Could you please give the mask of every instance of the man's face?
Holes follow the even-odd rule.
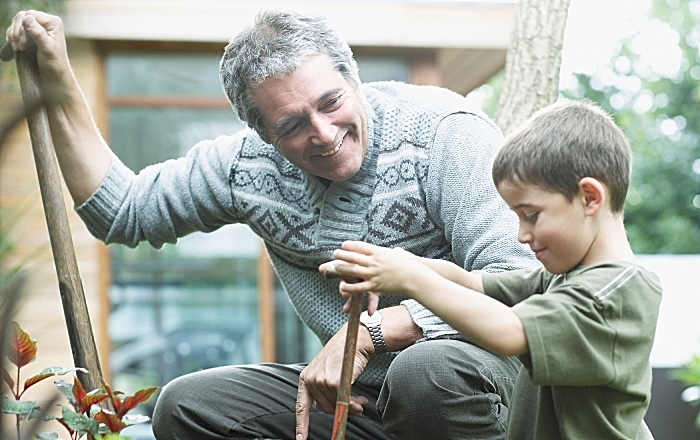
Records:
[[[296,71],[277,77],[270,77],[252,90],[252,97],[263,116],[263,122],[269,134],[269,142],[295,166],[313,175],[334,181],[344,181],[355,175],[361,167],[367,147],[367,132],[366,117],[359,91],[353,90],[341,73],[334,68],[329,57],[325,55],[315,55],[307,57]]]

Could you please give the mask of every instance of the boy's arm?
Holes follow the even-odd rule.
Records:
[[[520,355],[528,351],[524,330],[521,321],[511,308],[490,297],[444,277],[433,268],[440,270],[449,275],[464,278],[467,285],[476,280],[469,278],[470,273],[457,271],[448,265],[432,260],[433,267],[430,267],[412,254],[401,249],[388,249],[361,242],[345,242],[340,250],[334,251],[334,257],[344,262],[334,268],[344,276],[360,278],[356,283],[341,281],[340,288],[345,294],[369,291],[408,296],[418,301],[472,342],[496,354],[503,355]],[[481,276],[477,280],[481,285]]]
[[[525,332],[521,320],[511,308],[500,302],[484,294],[454,283],[433,272],[435,276],[412,279],[404,294],[415,299],[426,307],[470,341],[497,355],[506,356],[522,355],[528,352],[528,346]]]
[[[416,256],[419,261],[443,277],[455,283],[472,290],[481,293],[485,293],[480,273],[473,273],[466,270],[452,262],[446,260],[432,259]]]

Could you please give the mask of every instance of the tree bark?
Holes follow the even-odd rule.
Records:
[[[564,35],[570,0],[519,0],[515,17],[515,23],[511,43],[506,56],[505,78],[494,119],[496,123],[506,135],[519,125],[524,122],[538,110],[556,101],[559,89],[559,79]]]

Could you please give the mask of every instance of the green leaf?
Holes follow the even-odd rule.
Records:
[[[150,417],[144,415],[138,414],[132,415],[128,414],[123,417],[122,420],[127,426],[131,426],[131,425],[143,423],[147,422],[151,420]]]
[[[62,380],[53,381],[57,387],[59,391],[68,401],[74,408],[78,408],[78,403],[75,398],[72,391],[73,385],[66,382]]]
[[[2,412],[6,414],[12,414],[21,415],[23,418],[28,416],[33,410],[41,408],[36,402],[30,401],[23,401],[19,400],[11,399],[4,395],[2,397]]]
[[[36,408],[32,409],[28,417],[29,420],[34,419],[42,416],[43,412],[44,413],[38,405]]]
[[[50,414],[46,414],[43,419],[45,421],[47,421],[56,420],[60,418],[54,415],[49,413]]]
[[[75,412],[65,407],[62,407],[62,420],[71,430],[90,433],[94,438],[99,434],[99,423],[95,420],[91,419],[84,414]]]
[[[55,432],[39,432],[35,433],[35,438],[38,440],[58,440],[59,438],[57,433]]]
[[[687,363],[680,368],[672,371],[670,376],[674,379],[681,381],[685,384],[689,386],[696,385],[700,385],[700,356],[694,355]]]
[[[97,439],[95,440],[131,440],[127,437],[125,437],[118,435],[120,434],[112,433],[108,433],[108,434],[97,437]]]

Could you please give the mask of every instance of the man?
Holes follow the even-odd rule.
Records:
[[[15,50],[24,50],[29,39],[37,42],[42,81],[65,88],[67,98],[47,109],[61,169],[78,211],[91,232],[101,240],[134,246],[145,239],[157,248],[193,231],[212,231],[229,223],[246,223],[263,239],[278,275],[300,317],[326,345],[308,365],[255,365],[222,367],[190,374],[174,380],[161,391],[154,416],[154,429],[157,439],[290,438],[321,438],[330,436],[346,330],[337,280],[326,280],[317,269],[345,239],[360,239],[384,246],[398,246],[425,257],[451,260],[468,270],[500,271],[533,266],[534,261],[516,239],[517,220],[500,200],[490,177],[491,161],[503,136],[487,117],[467,109],[463,98],[444,89],[387,83],[361,85],[350,49],[322,19],[282,11],[259,14],[254,26],[240,34],[227,46],[220,69],[223,86],[238,115],[251,129],[198,144],[183,158],[146,168],[136,176],[113,155],[97,130],[68,63],[60,18],[32,11],[19,13],[6,33]],[[347,432],[348,439],[503,438],[510,393],[519,364],[514,359],[498,357],[460,339],[459,335],[416,301],[386,295],[379,303],[380,312],[363,319],[355,355],[354,382]]]

